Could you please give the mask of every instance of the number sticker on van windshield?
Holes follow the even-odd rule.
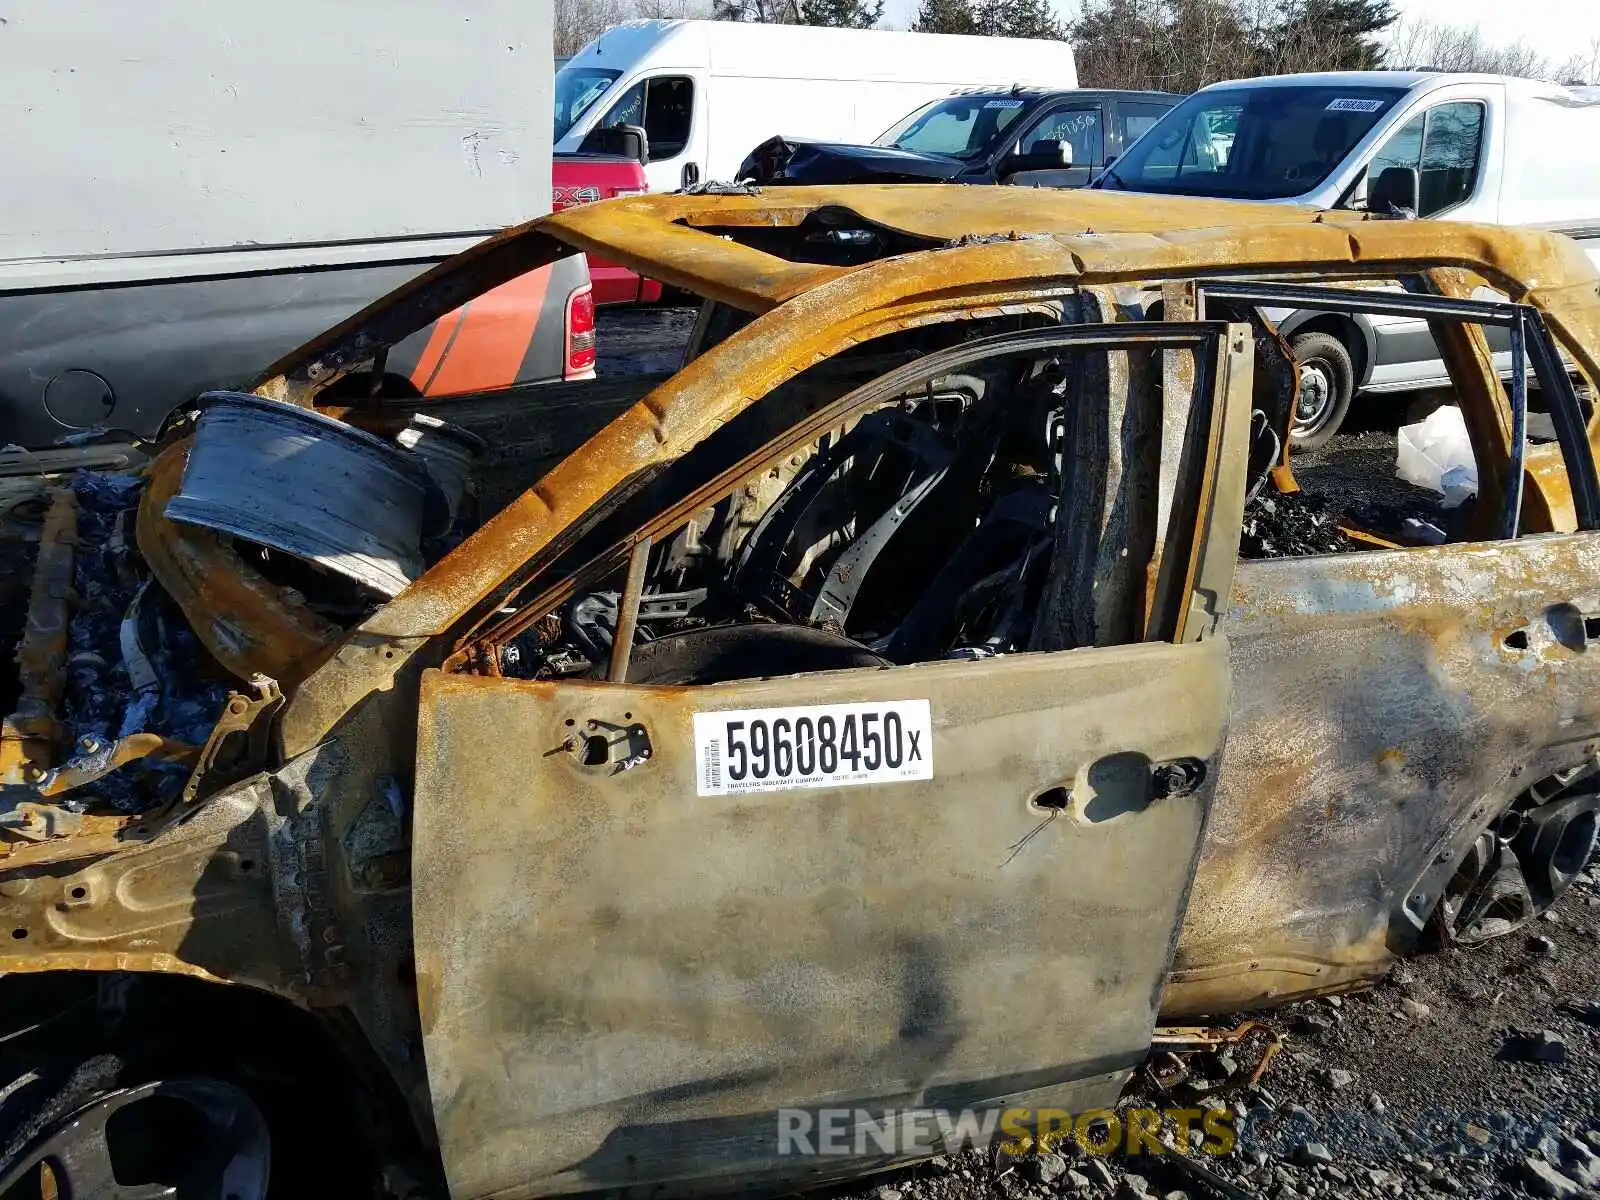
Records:
[[[930,702],[926,699],[693,713],[698,796],[709,796],[932,779],[933,774]]]
[[[998,109],[1007,110],[1021,108],[1024,103],[1022,100],[1010,99],[993,99],[986,102],[983,107],[986,109]]]
[[[1326,111],[1365,113],[1373,113],[1382,109],[1385,102],[1379,99],[1337,98],[1332,100],[1327,104]]]

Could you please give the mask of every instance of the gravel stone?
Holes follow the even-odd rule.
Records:
[[[1589,1189],[1600,1186],[1600,1157],[1584,1142],[1569,1135],[1562,1135],[1560,1141],[1561,1171],[1580,1185]]]
[[[1115,1183],[1115,1176],[1103,1159],[1096,1157],[1091,1157],[1085,1163],[1082,1169],[1083,1173],[1092,1183],[1104,1187],[1109,1187]]]
[[[1533,1195],[1559,1200],[1576,1200],[1582,1190],[1578,1184],[1542,1159],[1531,1155],[1522,1160],[1521,1171],[1525,1182]]]
[[[1558,1065],[1565,1063],[1567,1056],[1566,1043],[1561,1036],[1546,1028],[1533,1033],[1514,1031],[1506,1038],[1505,1051],[1509,1057],[1528,1062]]]
[[[1034,1164],[1034,1173],[1038,1182],[1048,1185],[1061,1177],[1067,1170],[1066,1160],[1059,1154],[1047,1152],[1039,1155]]]
[[[1589,1024],[1600,1025],[1600,1001],[1592,1000],[1574,1000],[1566,1003],[1563,1007],[1566,1012]]]

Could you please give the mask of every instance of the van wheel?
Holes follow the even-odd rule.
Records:
[[[1355,372],[1349,351],[1337,337],[1324,332],[1307,332],[1294,338],[1290,345],[1299,373],[1299,397],[1290,430],[1291,448],[1296,451],[1314,450],[1325,444],[1339,429],[1349,410],[1355,390]]]

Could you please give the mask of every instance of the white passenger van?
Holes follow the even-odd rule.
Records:
[[[1017,84],[1068,90],[1078,86],[1073,49],[1065,41],[999,38],[712,21],[646,20],[618,24],[587,45],[562,68],[556,80],[555,153],[568,154],[601,148],[602,129],[623,125],[642,126],[648,142],[647,177],[651,191],[669,191],[707,179],[730,180],[753,147],[775,135],[836,142],[868,143],[907,113],[960,87]]]
[[[1408,211],[1419,217],[1530,226],[1563,232],[1584,242],[1591,256],[1600,262],[1600,88],[1571,89],[1521,78],[1447,73],[1355,72],[1282,76],[1220,83],[1197,92],[1173,108],[1098,178],[1094,186],[1150,193],[1191,195],[1372,211]],[[1299,360],[1302,384],[1295,443],[1303,448],[1321,444],[1339,428],[1355,391],[1409,391],[1446,383],[1446,374],[1425,322],[1392,318],[1354,318],[1324,313],[1275,313]],[[1504,333],[1496,329],[1490,340],[1504,354]]]

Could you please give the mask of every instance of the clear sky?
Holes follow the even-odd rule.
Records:
[[[1591,40],[1600,38],[1600,0],[1400,0],[1397,4],[1405,18],[1423,18],[1442,24],[1479,25],[1487,41],[1506,44],[1520,39],[1541,55],[1560,63],[1576,53],[1587,54]],[[919,0],[886,0],[885,22],[902,28],[909,25],[919,6]],[[1053,0],[1054,6],[1067,17],[1075,13],[1078,0]]]

